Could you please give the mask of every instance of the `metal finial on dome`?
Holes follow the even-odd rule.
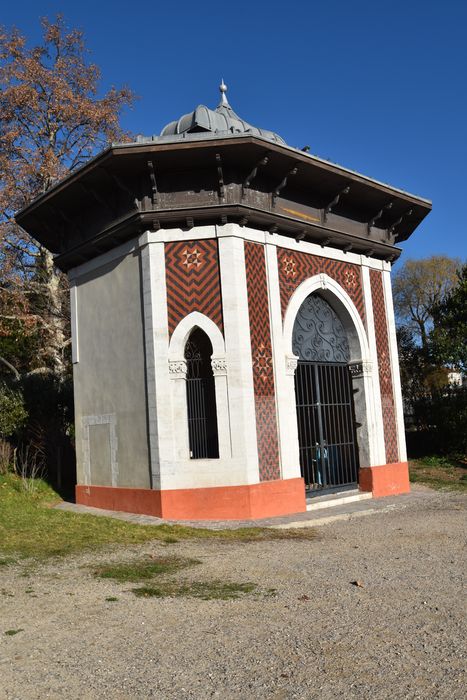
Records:
[[[229,106],[229,104],[226,95],[227,90],[227,86],[224,82],[223,77],[222,79],[219,88],[221,95],[221,101],[219,106],[223,105],[228,106]]]

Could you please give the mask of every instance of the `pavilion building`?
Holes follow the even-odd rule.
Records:
[[[301,512],[312,495],[357,488],[381,496],[408,492],[409,484],[390,273],[392,263],[400,254],[399,243],[407,239],[431,209],[430,202],[288,146],[278,134],[251,126],[232,111],[222,82],[220,104],[214,111],[202,105],[163,128],[161,135],[113,145],[56,184],[16,215],[18,223],[55,254],[55,264],[69,275],[71,301],[77,468],[76,500],[81,504],[177,519],[246,519]]]

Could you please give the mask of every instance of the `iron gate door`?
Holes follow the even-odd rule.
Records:
[[[295,377],[300,458],[302,476],[305,481],[306,489],[316,491],[356,485],[358,477],[358,456],[356,440],[352,382],[348,365],[341,363],[321,363],[299,360]]]

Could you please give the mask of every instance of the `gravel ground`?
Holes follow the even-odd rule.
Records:
[[[193,698],[333,699],[338,698],[380,699],[443,698],[451,700],[465,698],[465,613],[463,594],[463,573],[465,566],[465,496],[418,489],[410,506],[321,527],[313,541],[274,541],[257,543],[181,542],[164,546],[158,543],[73,557],[33,567],[24,564],[0,567],[0,697],[5,699],[58,698],[74,699]],[[134,585],[94,579],[87,566],[112,559],[117,561],[144,553],[198,557],[203,564],[177,574],[177,579],[218,579],[257,583],[263,592],[228,601],[184,599],[136,598],[130,590]],[[23,629],[13,636],[4,635],[8,629]],[[276,589],[276,595],[265,594],[270,587]]]

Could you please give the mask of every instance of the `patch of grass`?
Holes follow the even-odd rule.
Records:
[[[114,596],[109,596],[104,599],[108,602],[113,602],[118,601],[118,598]]]
[[[221,600],[236,599],[243,595],[254,592],[257,588],[256,584],[250,583],[238,583],[226,581],[194,582],[189,582],[177,583],[169,581],[160,583],[156,586],[145,586],[133,589],[132,592],[139,597],[191,597],[206,600]]]
[[[316,530],[311,528],[283,529],[276,529],[269,527],[247,526],[249,527],[221,529],[216,530],[208,528],[196,527],[192,527],[181,525],[161,525],[159,526],[148,526],[157,531],[157,533],[154,538],[160,540],[164,543],[173,543],[173,538],[177,541],[189,539],[194,540],[218,540],[227,542],[231,541],[248,543],[259,541],[284,540],[311,540],[316,538]]]
[[[8,636],[13,636],[25,630],[22,628],[18,628],[20,629],[12,629],[6,630],[4,634]]]
[[[38,480],[35,492],[26,492],[22,486],[21,479],[12,474],[0,475],[0,555],[14,555],[18,557],[32,557],[36,559],[79,552],[86,549],[94,549],[114,543],[125,545],[142,543],[157,540],[167,543],[167,540],[206,539],[250,542],[268,540],[307,540],[315,537],[315,531],[308,528],[292,530],[277,530],[268,528],[248,527],[237,529],[214,530],[206,528],[196,528],[179,525],[141,525],[105,517],[67,512],[54,509],[50,506],[60,501],[59,496],[43,480]]]
[[[171,557],[160,557],[156,559],[149,559],[129,561],[113,564],[105,564],[94,570],[94,575],[100,578],[111,579],[121,582],[137,582],[146,580],[154,577],[166,574],[171,574],[182,569],[202,563],[198,560],[194,559]]]
[[[453,458],[438,456],[428,456],[409,461],[410,480],[414,483],[421,483],[434,489],[464,492],[467,492],[467,461]]]

